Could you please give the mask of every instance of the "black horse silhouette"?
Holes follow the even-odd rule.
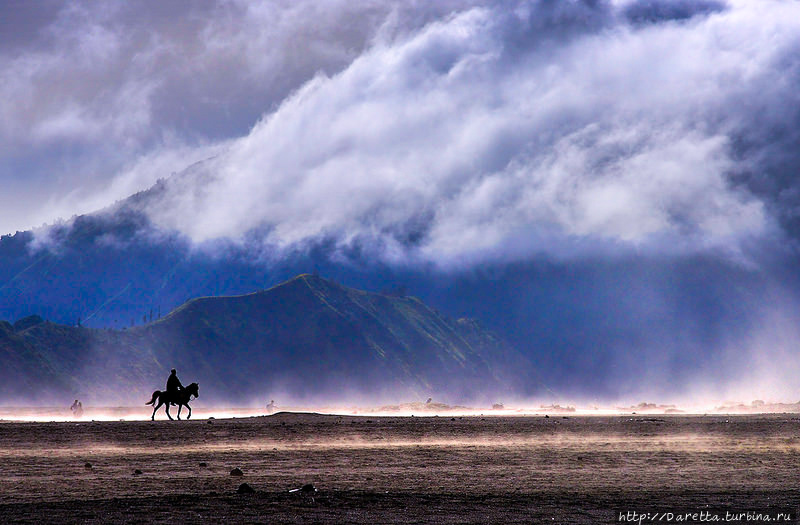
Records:
[[[169,412],[169,408],[170,404],[174,404],[178,406],[178,412],[177,417],[180,421],[180,414],[182,406],[186,406],[189,411],[187,419],[191,418],[191,408],[188,404],[192,396],[199,397],[198,388],[198,383],[192,383],[175,394],[165,391],[161,391],[157,390],[153,392],[152,399],[145,404],[154,405],[154,409],[151,418],[153,421],[156,411],[163,405],[165,405],[165,411],[170,420],[174,420]],[[158,402],[156,406],[156,399]]]

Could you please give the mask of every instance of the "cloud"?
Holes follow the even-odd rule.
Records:
[[[748,242],[794,232],[799,191],[790,172],[800,164],[796,142],[800,121],[794,80],[798,75],[798,4],[786,2],[583,1],[449,2],[230,2],[169,4],[162,6],[62,4],[52,17],[20,16],[39,29],[0,49],[0,151],[6,195],[5,229],[97,209],[201,160],[210,159],[174,180],[145,209],[158,226],[179,230],[195,240],[258,238],[269,249],[289,249],[324,240],[345,250],[355,247],[391,263],[433,262],[448,265],[612,249],[676,253],[720,251],[739,258]]]
[[[185,232],[198,242],[221,237],[237,238],[257,229],[271,247],[287,248],[318,239],[335,239],[342,246],[367,245],[382,258],[395,261],[423,260],[447,264],[496,258],[527,258],[539,253],[561,254],[577,243],[680,253],[719,249],[739,257],[743,243],[772,233],[775,215],[774,202],[738,183],[731,174],[748,162],[737,145],[743,138],[761,134],[743,100],[772,109],[775,115],[761,112],[762,119],[780,119],[778,108],[796,96],[777,63],[793,53],[800,8],[794,3],[706,3],[684,16],[688,3],[648,3],[660,15],[648,24],[630,24],[632,4],[541,1],[464,8],[408,33],[379,38],[338,74],[318,73],[204,168],[209,179],[200,192],[177,191],[149,210],[156,223]]]
[[[726,8],[726,3],[718,0],[637,0],[627,4],[623,9],[624,16],[633,24],[650,24],[668,21],[680,21],[687,20],[695,16],[699,16],[722,11]]]
[[[41,220],[52,220],[71,205],[70,214],[92,212],[98,200],[125,198],[124,194],[109,195],[112,188],[129,186],[113,180],[124,177],[130,166],[172,147],[177,152],[245,135],[260,117],[320,72],[334,75],[362,53],[379,31],[395,35],[453,8],[454,2],[442,2],[424,12],[413,3],[396,8],[384,2],[304,1],[247,2],[222,0],[218,2],[175,1],[158,5],[52,1],[34,6],[24,3],[9,6],[9,19],[27,31],[2,34],[0,46],[0,179],[5,185],[0,200],[5,212],[0,220],[0,230],[26,229]],[[139,179],[140,190],[164,176],[157,161],[147,181]],[[41,202],[58,202],[53,209],[44,209]],[[86,197],[85,202],[70,197],[78,194]]]

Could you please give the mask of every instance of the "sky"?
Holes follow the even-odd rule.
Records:
[[[738,346],[774,348],[778,359],[792,353],[800,291],[796,276],[800,213],[800,2],[787,0],[590,0],[293,1],[36,2],[0,1],[0,233],[12,233],[98,210],[165,179],[162,189],[140,204],[152,223],[197,243],[255,243],[279,254],[316,241],[361,253],[391,267],[465,272],[483,266],[563,261],[568,265],[614,265],[616,261],[658,261],[659,268],[692,267],[693,261],[714,261],[730,274],[755,276],[771,292],[740,307],[776,329],[759,328],[736,342]],[[670,281],[663,277],[654,300],[650,287],[632,295],[630,312],[657,308]],[[596,278],[613,287],[614,269]],[[609,304],[627,300],[611,293]],[[681,297],[704,295],[687,289]]]

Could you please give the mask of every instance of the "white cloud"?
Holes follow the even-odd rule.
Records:
[[[42,17],[32,5],[28,14],[15,12],[15,18],[46,24],[29,30],[19,43],[9,41],[0,51],[0,179],[14,195],[0,195],[0,206],[7,211],[0,219],[0,230],[26,229],[42,217],[53,221],[65,209],[75,205],[68,215],[88,212],[101,198],[123,199],[124,194],[108,195],[109,187],[128,187],[111,180],[125,175],[128,167],[174,146],[176,152],[245,134],[264,113],[321,70],[332,74],[342,69],[365,48],[384,22],[391,8],[383,2],[262,2],[222,1],[213,3],[173,2],[162,4],[104,4],[73,2],[63,4],[56,16]],[[55,203],[48,209],[13,206],[21,201]],[[163,176],[157,163],[141,189]],[[86,202],[75,201],[74,195],[86,196]]]
[[[721,12],[686,21],[635,27],[619,24],[580,33],[558,43],[531,35],[538,20],[502,11],[503,7],[470,9],[439,20],[404,38],[379,41],[336,76],[317,75],[206,168],[213,181],[187,198],[174,194],[165,208],[153,207],[155,221],[182,230],[198,241],[227,236],[234,237],[267,225],[266,243],[286,248],[322,237],[383,247],[386,259],[420,258],[447,263],[468,259],[559,251],[558,239],[594,239],[631,246],[686,251],[723,248],[735,253],[741,240],[763,234],[771,222],[763,202],[729,183],[730,141],[739,113],[733,103],[742,92],[758,98],[761,86],[781,76],[773,61],[789,50],[800,25],[798,4],[775,4],[771,11],[744,2]]]
[[[757,117],[779,122],[795,91],[779,64],[795,53],[800,11],[797,3],[736,1],[726,8],[719,2],[648,2],[631,11],[629,2],[525,2],[477,5],[466,2],[392,4],[377,0],[370,2],[222,2],[215,4],[170,4],[150,12],[133,7],[69,8],[49,30],[51,43],[21,54],[0,54],[4,82],[0,84],[0,133],[8,159],[45,152],[41,161],[29,163],[34,173],[55,169],[61,182],[42,200],[51,204],[28,218],[85,212],[144,187],[184,165],[215,156],[178,181],[147,210],[159,225],[180,230],[199,242],[220,237],[239,238],[257,229],[268,246],[289,248],[322,238],[368,246],[380,257],[397,262],[420,259],[448,264],[490,258],[523,258],[535,253],[563,254],[576,242],[672,251],[723,249],[736,254],[742,240],[763,235],[773,224],[771,204],[731,182],[728,172],[746,167],[758,173],[757,162],[735,157],[738,142]],[[65,144],[79,153],[60,157]]]

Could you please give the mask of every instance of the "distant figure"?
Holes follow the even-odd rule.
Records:
[[[266,407],[267,412],[271,414],[272,413],[275,411],[275,405],[274,400],[270,400]]]
[[[432,398],[429,397],[426,401],[426,404],[428,404],[432,403]]]
[[[70,408],[72,412],[74,417],[78,418],[82,416],[83,412],[82,403],[77,399],[76,398]]]
[[[176,374],[176,371],[173,367],[167,381],[166,386],[166,391],[169,398],[173,398],[177,399],[179,394],[184,388]]]

